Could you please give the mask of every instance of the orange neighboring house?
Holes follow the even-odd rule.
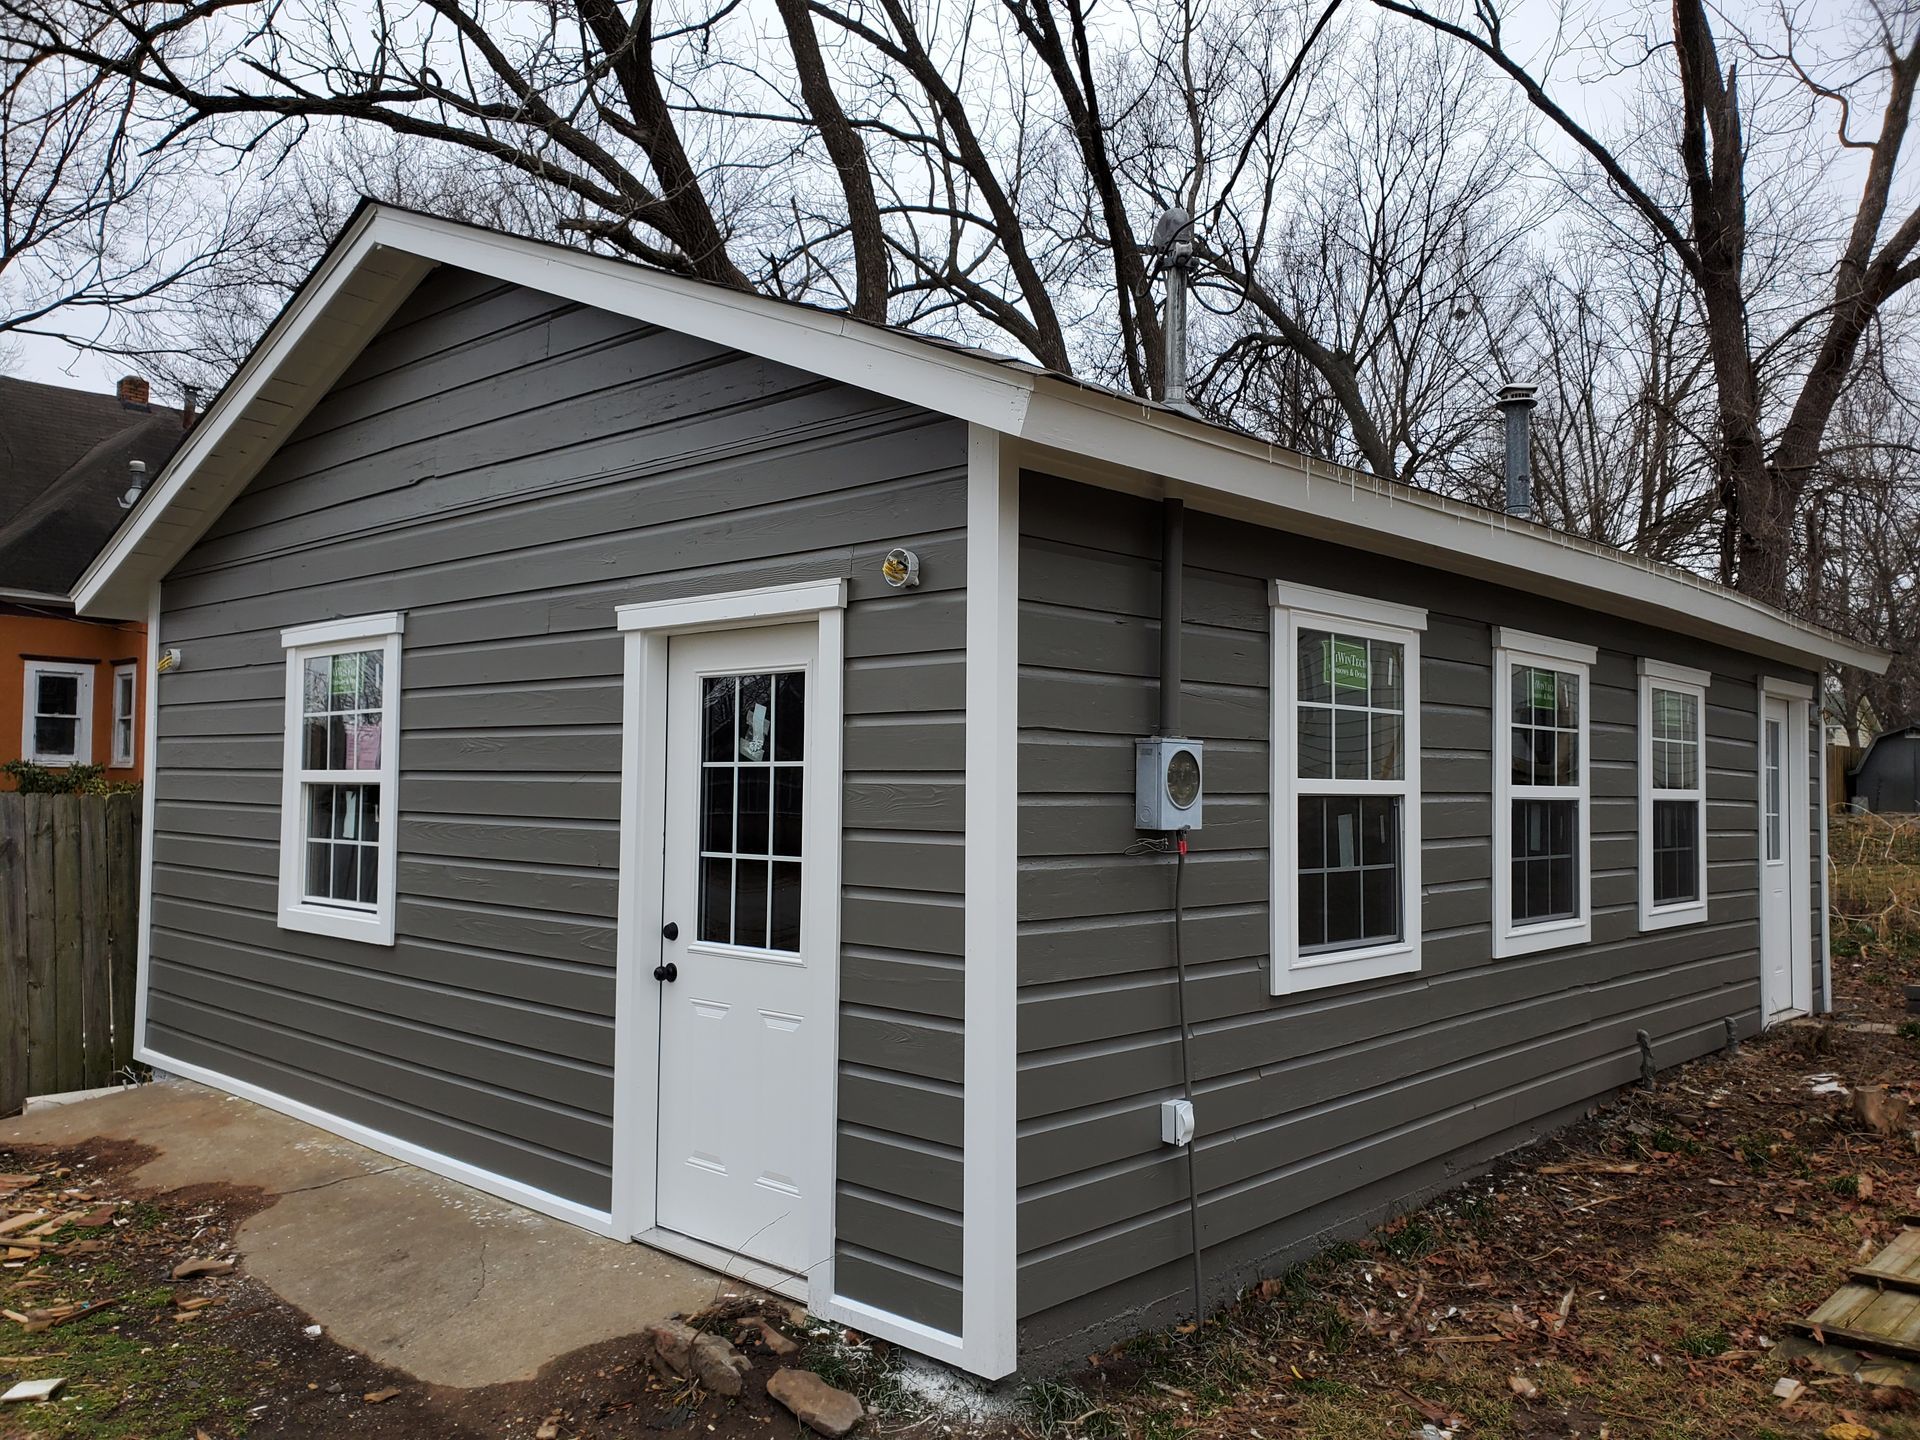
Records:
[[[71,588],[124,519],[129,495],[158,473],[194,420],[193,395],[182,410],[153,406],[146,381],[128,376],[106,395],[0,376],[0,763],[17,758],[55,768],[84,763],[104,764],[110,781],[141,779],[146,766],[140,722],[147,687],[145,626],[77,618],[68,597]],[[0,788],[12,788],[12,778],[0,775]]]

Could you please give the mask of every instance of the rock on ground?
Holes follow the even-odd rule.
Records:
[[[837,1439],[852,1430],[864,1416],[863,1408],[855,1397],[832,1386],[810,1371],[782,1368],[768,1381],[767,1393],[788,1409],[803,1423],[820,1434]]]

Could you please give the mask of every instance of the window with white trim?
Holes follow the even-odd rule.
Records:
[[[279,920],[283,928],[391,945],[394,931],[395,838],[402,614],[388,613],[314,624],[281,632],[286,655],[286,704]]]
[[[1708,915],[1704,727],[1709,672],[1643,658],[1639,663],[1639,916],[1642,930],[1704,922]]]
[[[133,664],[122,664],[113,669],[112,712],[111,766],[122,768],[131,767],[135,760],[135,719],[137,688],[136,668]]]
[[[1598,655],[1593,647],[1497,627],[1494,634],[1493,953],[1499,958],[1584,943],[1591,939],[1591,844],[1589,718],[1590,671]]]
[[[92,763],[91,735],[93,667],[92,663],[30,660],[25,663],[23,728],[21,758],[37,765],[60,767]]]
[[[1421,858],[1419,645],[1427,614],[1421,609],[1276,582],[1271,589],[1273,648],[1273,993],[1281,994],[1417,971],[1420,965]]]

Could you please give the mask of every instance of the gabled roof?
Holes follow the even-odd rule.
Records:
[[[80,612],[128,619],[145,614],[150,587],[179,561],[435,265],[449,265],[714,342],[997,431],[1016,441],[1023,463],[1136,493],[1183,495],[1192,503],[1328,540],[1499,583],[1812,668],[1835,661],[1883,672],[1887,655],[1674,568],[1492,511],[1307,457],[1153,403],[1016,361],[817,309],[666,274],[634,264],[365,201],[73,594]]]
[[[1847,771],[1849,776],[1857,776],[1863,771],[1874,752],[1881,742],[1887,740],[1920,740],[1920,725],[1906,725],[1893,727],[1876,734],[1862,753],[1860,757]]]

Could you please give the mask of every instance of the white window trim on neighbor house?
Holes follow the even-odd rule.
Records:
[[[1638,824],[1639,836],[1638,889],[1639,926],[1644,931],[1701,923],[1708,919],[1706,693],[1712,678],[1708,671],[1642,658],[1639,662],[1639,692]],[[1657,906],[1654,899],[1653,822],[1655,801],[1690,801],[1696,806],[1696,899]],[[1655,788],[1653,783],[1654,697],[1655,689],[1685,694],[1695,700],[1698,755],[1694,788]]]
[[[1428,627],[1425,609],[1278,581],[1270,585],[1272,620],[1272,737],[1271,754],[1273,889],[1271,994],[1280,995],[1419,971],[1421,961],[1422,880],[1420,634]],[[1298,802],[1301,795],[1383,795],[1401,797],[1401,937],[1388,943],[1300,953],[1298,907]],[[1300,629],[1324,629],[1403,646],[1404,678],[1402,720],[1405,761],[1399,781],[1300,779],[1297,755],[1297,639]]]
[[[114,666],[112,674],[111,751],[111,766],[118,768],[129,768],[135,764],[138,684],[136,664],[127,663]],[[123,678],[126,683],[123,695]]]
[[[1596,647],[1496,626],[1494,631],[1493,742],[1493,897],[1492,952],[1496,959],[1589,943],[1592,935],[1591,670],[1597,659]],[[1577,781],[1573,786],[1523,786],[1526,798],[1577,800],[1576,876],[1574,885],[1580,912],[1572,917],[1518,925],[1512,919],[1513,802],[1516,788],[1512,782],[1512,713],[1511,672],[1516,663],[1577,675],[1579,696]]]
[[[21,741],[21,758],[35,764],[61,767],[91,763],[93,753],[91,732],[92,710],[93,664],[30,660],[25,663],[23,691],[23,727]],[[48,674],[77,676],[77,711],[74,748],[71,753],[38,750],[37,741],[39,678]]]
[[[279,897],[279,927],[382,945],[394,944],[399,726],[403,613],[392,612],[323,622],[281,631],[286,679]],[[303,664],[308,659],[373,649],[383,651],[380,767],[372,772],[309,771],[302,768]],[[363,778],[371,774],[379,793],[376,902],[370,909],[310,900],[305,897],[305,787],[310,783],[337,783],[346,775]]]

